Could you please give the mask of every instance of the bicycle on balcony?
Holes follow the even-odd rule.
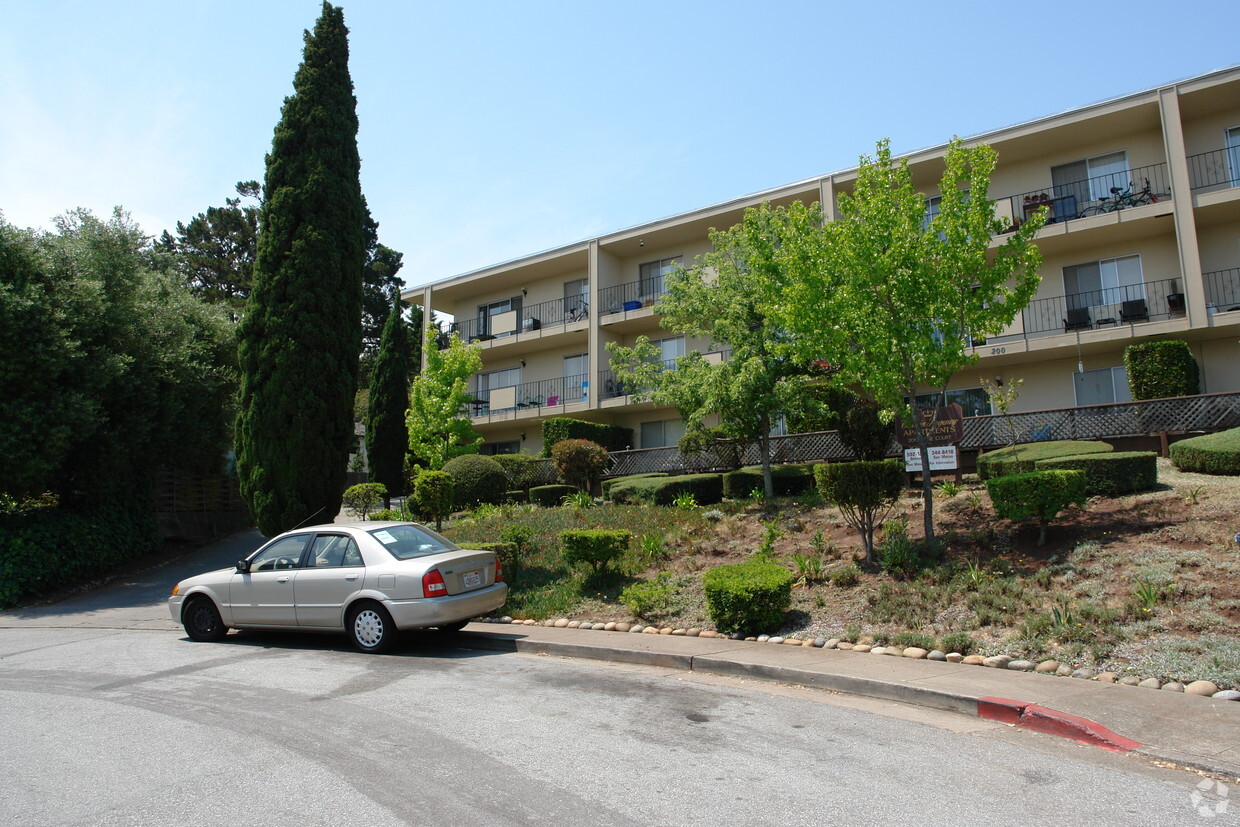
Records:
[[[1169,197],[1165,195],[1157,195],[1152,192],[1149,179],[1144,179],[1144,188],[1136,193],[1132,191],[1132,182],[1126,190],[1116,187],[1110,187],[1111,196],[1101,198],[1098,204],[1088,207],[1081,211],[1080,217],[1084,217],[1105,214],[1133,207],[1156,203],[1162,198]]]

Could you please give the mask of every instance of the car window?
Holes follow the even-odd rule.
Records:
[[[457,545],[432,531],[419,526],[409,525],[396,525],[370,531],[371,535],[375,537],[386,550],[398,559],[404,560],[460,549]]]
[[[320,535],[315,538],[310,557],[310,564],[317,568],[334,567],[357,566],[363,565],[360,553],[355,541],[350,537],[342,535]]]
[[[250,560],[250,572],[292,569],[300,567],[300,561],[309,535],[296,535],[278,539],[263,549]]]

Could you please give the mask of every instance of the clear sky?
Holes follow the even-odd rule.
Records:
[[[1240,63],[1236,2],[877,2],[689,0],[466,2],[343,0],[359,114],[362,185],[384,243],[405,253],[404,280],[412,286],[849,166],[886,136],[897,153],[915,150]],[[80,205],[104,216],[119,204],[152,236],[225,200],[238,180],[263,178],[265,152],[300,58],[303,30],[312,27],[322,5],[311,0],[0,0],[0,211],[12,225],[49,227],[53,216]]]

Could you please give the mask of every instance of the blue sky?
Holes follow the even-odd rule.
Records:
[[[404,279],[412,286],[852,165],[885,136],[896,152],[911,151],[1239,63],[1235,2],[1018,3],[628,0],[621,2],[408,2],[353,0],[344,4],[361,128],[362,184],[384,243],[405,253]],[[50,226],[52,217],[79,205],[102,215],[121,204],[151,236],[223,201],[239,179],[263,179],[263,158],[300,57],[303,29],[312,27],[322,4],[308,0],[110,0],[0,0],[0,213],[19,226]]]

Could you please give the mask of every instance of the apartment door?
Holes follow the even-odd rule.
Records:
[[[565,401],[583,401],[588,399],[588,354],[583,353],[565,356],[563,360],[563,378],[564,382],[563,395]]]
[[[1083,406],[1132,401],[1124,366],[1119,366],[1074,373],[1076,405]]]
[[[1127,189],[1131,183],[1126,152],[1120,151],[1052,167],[1052,181],[1055,198],[1072,198],[1074,202],[1071,208],[1064,208],[1070,212],[1078,212],[1090,203],[1095,203],[1111,195],[1111,188]]]
[[[1225,135],[1225,142],[1230,174],[1230,185],[1235,186],[1240,185],[1240,126],[1227,129]]]

